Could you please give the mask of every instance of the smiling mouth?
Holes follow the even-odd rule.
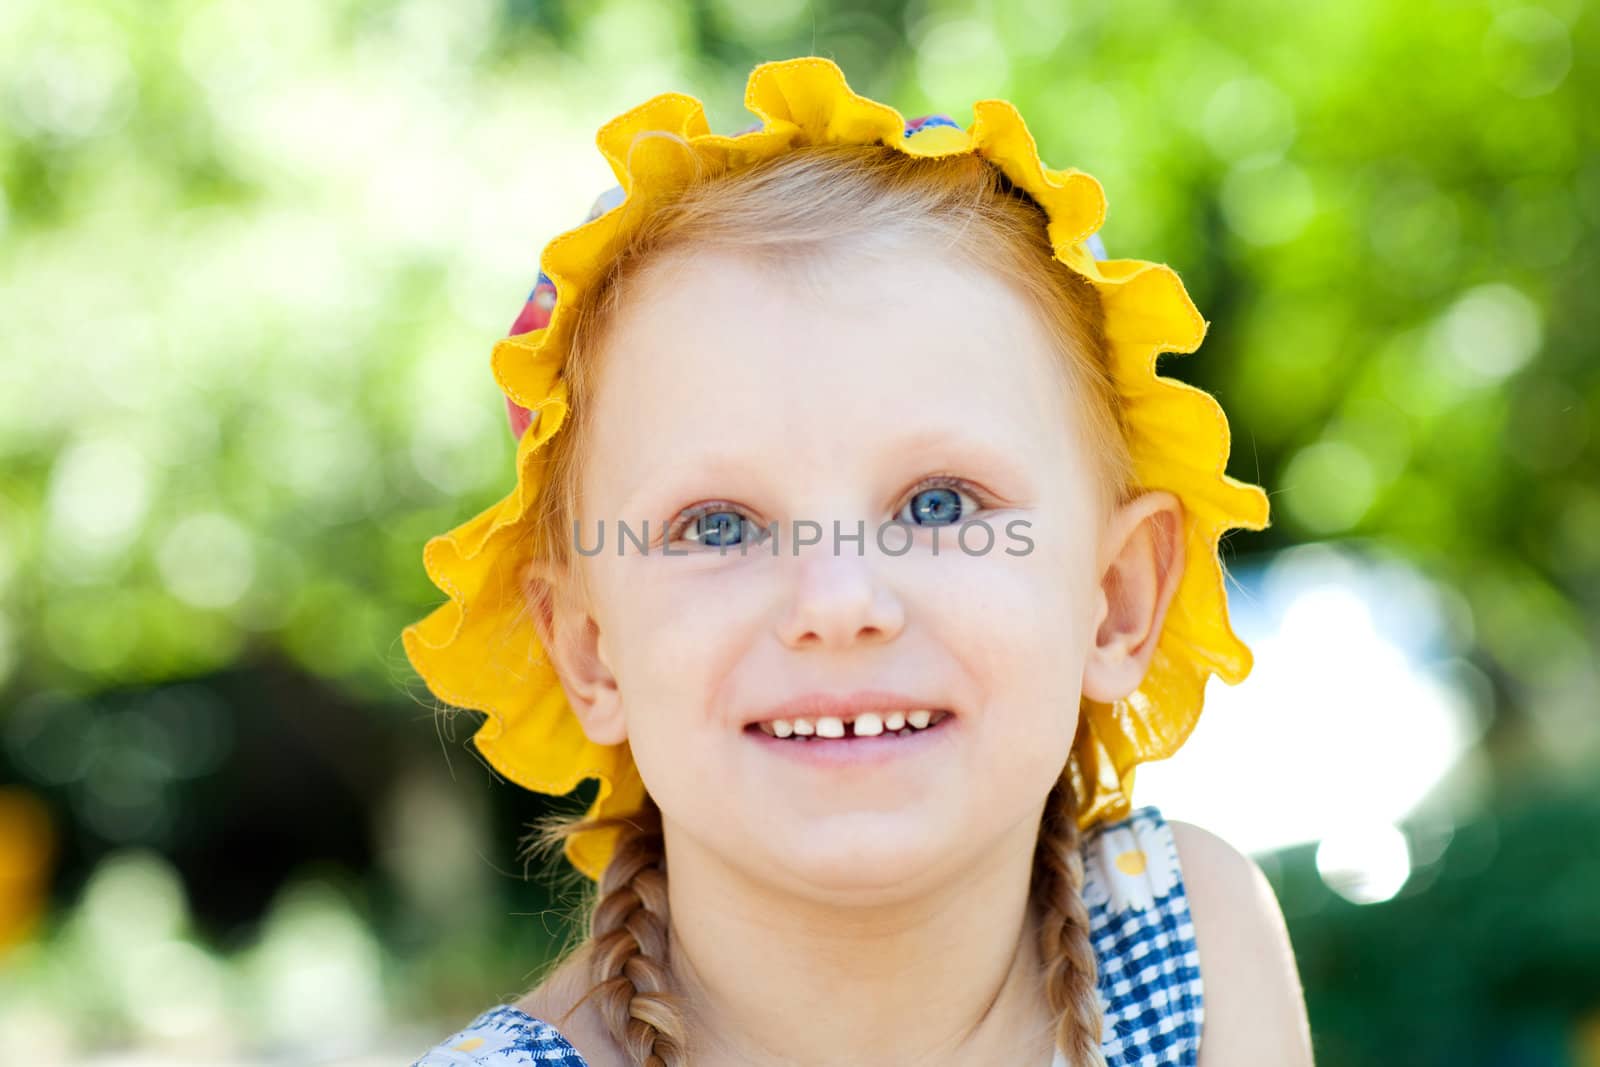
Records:
[[[847,719],[830,716],[810,718],[777,719],[745,726],[746,732],[759,732],[775,739],[805,743],[823,741],[849,741],[890,737],[907,737],[934,729],[952,714],[944,709],[915,709],[910,711],[865,712]]]

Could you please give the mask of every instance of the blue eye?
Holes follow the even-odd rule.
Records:
[[[968,509],[963,507],[963,493],[956,485],[936,484],[917,491],[907,503],[911,521],[919,525],[951,525],[959,522],[968,515]]]
[[[726,548],[737,547],[744,542],[745,526],[752,526],[758,532],[755,540],[759,540],[760,529],[741,517],[738,512],[727,509],[717,509],[692,515],[682,527],[682,538],[693,543],[715,548]]]

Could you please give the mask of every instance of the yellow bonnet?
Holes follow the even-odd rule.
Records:
[[[807,57],[759,65],[749,77],[744,101],[762,124],[735,137],[711,134],[701,102],[679,93],[662,94],[604,124],[596,139],[633,210],[612,209],[549,242],[541,269],[565,297],[592,286],[647,209],[698,176],[723,174],[810,144],[883,144],[917,156],[980,155],[1044,208],[1056,258],[1092,282],[1103,301],[1113,376],[1122,401],[1137,484],[1175,493],[1186,507],[1186,565],[1147,674],[1132,694],[1109,705],[1086,700],[1068,765],[1082,828],[1129,812],[1135,765],[1169,756],[1186,740],[1198,718],[1210,673],[1236,685],[1250,672],[1253,657],[1230,626],[1218,543],[1228,528],[1263,529],[1269,518],[1265,491],[1224,474],[1231,442],[1225,413],[1210,394],[1155,372],[1158,355],[1198,349],[1207,327],[1175,272],[1166,265],[1130,259],[1096,259],[1087,244],[1102,224],[1108,204],[1099,181],[1081,171],[1046,169],[1017,110],[1005,100],[979,101],[968,129],[939,124],[910,129],[897,110],[852,93],[838,67],[824,58]],[[507,401],[532,413],[533,426],[521,433],[516,455],[517,483],[499,503],[454,529],[429,539],[422,554],[426,573],[450,599],[402,633],[405,654],[437,699],[487,714],[473,740],[492,767],[522,787],[563,796],[591,776],[600,783],[589,817],[629,814],[641,806],[646,792],[626,743],[608,747],[588,741],[541,651],[530,614],[520,604],[529,528],[543,476],[541,448],[562,426],[568,411],[566,383],[560,375],[569,330],[558,299],[544,328],[517,333],[496,343],[490,363]],[[613,852],[617,830],[580,833],[567,841],[567,856],[589,878],[599,879]],[[639,137],[662,130],[682,139]]]

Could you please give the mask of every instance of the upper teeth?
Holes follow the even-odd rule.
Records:
[[[778,738],[786,738],[792,735],[840,738],[851,732],[856,736],[870,736],[899,731],[908,726],[919,730],[927,728],[949,713],[930,709],[917,709],[908,711],[864,712],[850,718],[827,716],[808,718],[777,719],[758,724],[762,731]]]

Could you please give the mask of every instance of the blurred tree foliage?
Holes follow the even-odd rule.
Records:
[[[1163,365],[1220,397],[1236,428],[1231,472],[1273,493],[1274,527],[1230,542],[1241,553],[1317,538],[1371,538],[1403,551],[1458,593],[1452,622],[1493,684],[1495,766],[1504,777],[1592,774],[1600,758],[1600,477],[1597,265],[1600,261],[1600,17],[1580,0],[1295,4],[1254,0],[916,1],[666,0],[292,0],[12,0],[0,5],[0,731],[10,772],[43,789],[69,789],[73,817],[99,840],[171,843],[183,832],[164,799],[218,765],[204,699],[144,717],[93,716],[72,739],[47,724],[96,693],[199,679],[246,664],[308,675],[391,730],[399,693],[425,698],[399,653],[398,630],[440,601],[419,565],[422,542],[497,500],[510,485],[511,444],[486,358],[519,307],[546,239],[575,224],[609,178],[590,140],[599,123],[653,93],[677,88],[704,98],[719,130],[745,124],[737,95],[753,62],[810,52],[837,58],[857,89],[914,114],[943,110],[965,123],[972,100],[999,95],[1017,102],[1051,164],[1094,173],[1112,202],[1103,235],[1111,254],[1173,263],[1213,327],[1201,352]]]

